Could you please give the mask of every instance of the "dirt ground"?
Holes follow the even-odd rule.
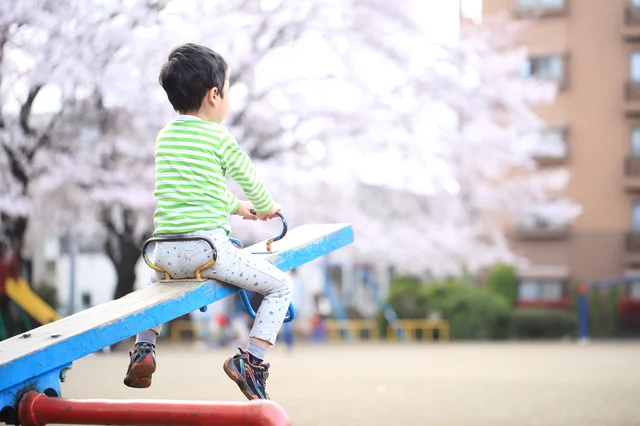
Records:
[[[337,426],[442,425],[453,426],[508,425],[581,426],[640,425],[640,343],[593,343],[582,345],[575,342],[557,343],[460,343],[395,345],[345,345],[297,346],[292,353],[286,353],[282,344],[272,348],[268,358],[272,366],[267,388],[272,398],[286,409],[294,426]],[[222,370],[222,362],[233,350],[198,349],[191,345],[176,346],[158,344],[158,369],[151,389],[139,390],[126,388],[121,382],[128,363],[125,352],[89,356],[76,362],[62,388],[64,397],[89,398],[146,398],[242,401],[244,397]]]

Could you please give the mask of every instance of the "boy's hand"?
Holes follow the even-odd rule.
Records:
[[[254,215],[255,211],[253,205],[250,201],[241,201],[238,209],[235,214],[239,215],[239,216],[243,217],[243,220],[251,220],[255,221],[258,220],[258,216]]]
[[[274,205],[271,211],[267,213],[256,214],[257,218],[263,221],[265,221],[269,219],[273,219],[277,217],[276,213],[280,212],[281,208],[281,207],[278,203],[274,203]],[[252,211],[255,213],[255,210]]]

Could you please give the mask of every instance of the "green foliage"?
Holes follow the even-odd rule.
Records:
[[[489,272],[486,283],[488,291],[504,296],[508,302],[510,307],[514,307],[517,301],[518,291],[518,281],[516,269],[512,266],[503,264],[497,264]]]
[[[618,335],[620,329],[619,324],[617,308],[617,305],[620,298],[620,286],[613,286],[606,289],[607,309],[607,313],[606,334],[612,337]]]
[[[589,312],[590,334],[593,336],[603,336],[605,328],[604,327],[603,315],[602,302],[602,295],[600,289],[595,289],[589,293]]]
[[[452,339],[499,339],[504,338],[508,335],[509,327],[509,303],[504,296],[487,291],[483,289],[466,285],[455,280],[451,280],[425,285],[416,277],[410,276],[399,276],[392,280],[388,296],[388,300],[400,319],[425,319],[431,314],[437,314],[442,318],[448,321],[450,326],[450,335]],[[388,324],[382,313],[378,311],[377,320],[382,337],[386,336]]]
[[[421,319],[426,317],[426,300],[424,300],[424,296],[422,288],[422,284],[417,277],[405,275],[394,277],[391,281],[387,301],[395,311],[399,319]],[[386,338],[388,331],[388,323],[381,310],[377,311],[376,318],[381,338]]]
[[[421,319],[426,318],[427,313],[426,304],[426,296],[423,290],[423,286],[418,278],[413,276],[398,276],[392,280],[388,296],[388,301],[395,311],[399,319]]]
[[[480,288],[467,286],[454,282],[449,282],[442,285],[430,285],[424,288],[424,292],[427,303],[427,312],[432,313],[438,312],[441,317],[449,322],[450,330],[451,339],[502,339],[507,337],[509,329],[509,315],[510,309],[508,301],[502,295],[491,293]]]
[[[577,332],[577,319],[574,313],[558,309],[534,308],[521,308],[511,313],[511,334],[513,338],[532,339],[559,338],[568,335],[575,335]]]

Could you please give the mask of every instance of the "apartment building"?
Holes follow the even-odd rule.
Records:
[[[483,0],[483,18],[499,12],[507,12],[512,19],[527,19],[531,23],[518,40],[528,48],[529,60],[525,74],[556,81],[560,89],[555,103],[534,109],[548,126],[546,136],[560,147],[558,157],[540,159],[541,167],[567,167],[573,173],[568,192],[583,208],[583,214],[571,225],[550,227],[543,223],[534,223],[511,230],[514,249],[529,259],[533,266],[521,272],[519,294],[521,304],[545,302],[562,306],[570,301],[570,286],[627,274],[640,276],[640,0]],[[640,283],[624,289],[627,297],[640,298]]]

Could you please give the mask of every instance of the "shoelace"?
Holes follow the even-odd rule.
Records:
[[[265,382],[269,375],[268,369],[264,367],[260,368],[258,368],[254,370],[254,374],[256,378],[265,389],[266,387],[266,382]]]
[[[135,355],[134,359],[137,360],[150,353],[153,347],[153,346],[142,343],[143,344],[136,345],[136,348],[130,351],[130,356],[134,354],[136,354]]]

